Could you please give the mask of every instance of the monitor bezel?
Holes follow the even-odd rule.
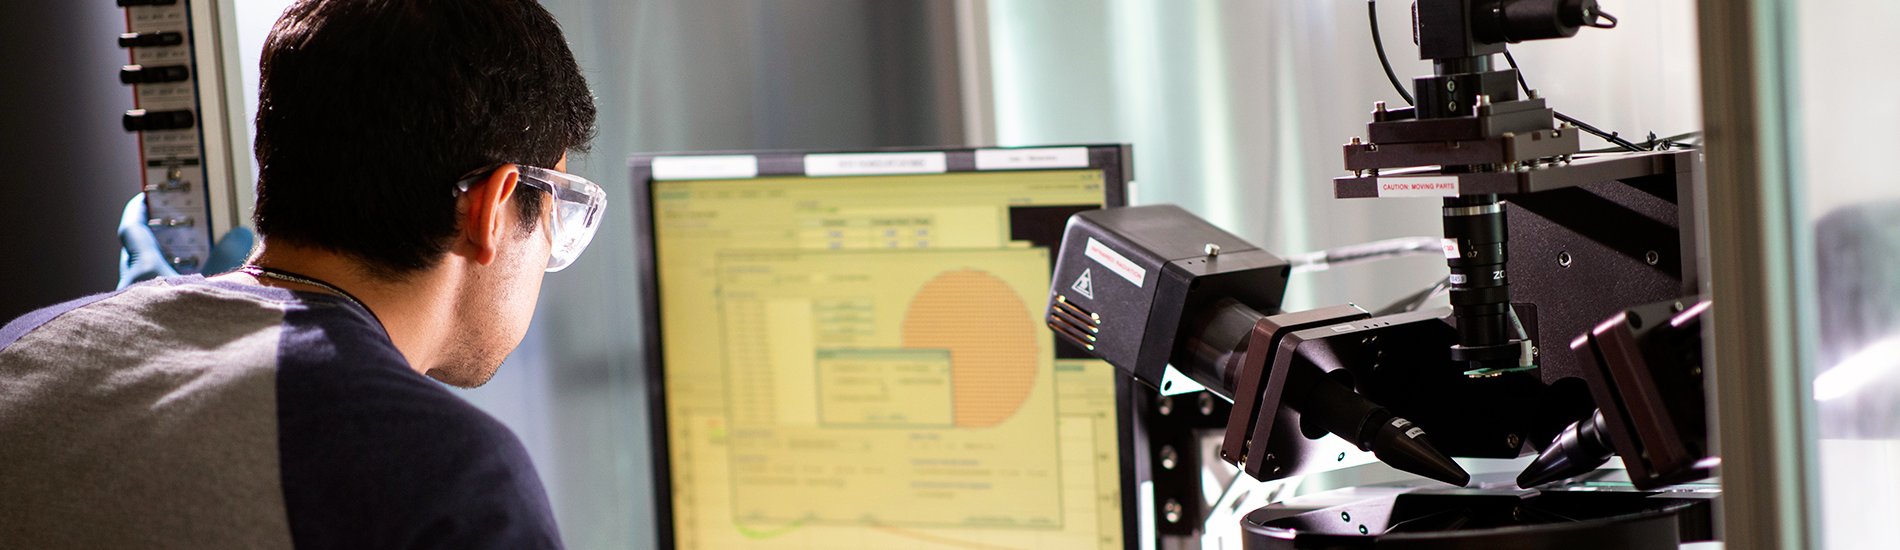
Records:
[[[673,512],[670,436],[665,391],[663,337],[659,320],[660,302],[657,273],[656,230],[654,224],[652,163],[658,157],[748,155],[757,159],[757,175],[747,179],[762,177],[807,176],[803,161],[808,154],[908,153],[945,153],[946,173],[1101,169],[1103,173],[1104,207],[1126,206],[1133,178],[1132,147],[1126,143],[1019,147],[896,147],[840,150],[743,150],[635,154],[630,160],[637,251],[635,259],[640,278],[641,324],[644,354],[642,372],[646,385],[652,441],[652,485],[654,493],[655,531],[659,549],[676,549]],[[1137,484],[1150,477],[1139,472],[1138,465],[1148,463],[1135,453],[1137,421],[1133,393],[1141,387],[1129,377],[1117,375],[1115,379],[1123,548],[1136,550],[1141,535],[1138,515]],[[1087,148],[1087,166],[1069,166],[1045,168],[977,170],[975,159],[978,150],[1076,148]]]

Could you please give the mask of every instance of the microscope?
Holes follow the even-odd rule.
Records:
[[[1218,456],[1246,475],[1264,481],[1332,469],[1356,448],[1395,468],[1443,483],[1410,485],[1361,501],[1317,509],[1268,506],[1241,520],[1247,548],[1419,547],[1521,545],[1545,548],[1675,548],[1679,541],[1709,540],[1713,490],[1670,491],[1666,488],[1712,476],[1704,403],[1701,334],[1709,303],[1698,298],[1696,239],[1700,152],[1652,139],[1640,146],[1561,114],[1528,87],[1505,47],[1510,43],[1571,37],[1586,27],[1614,29],[1617,20],[1591,0],[1417,0],[1413,6],[1414,39],[1434,73],[1414,79],[1409,92],[1385,69],[1411,107],[1375,105],[1365,134],[1342,146],[1347,175],[1332,181],[1336,199],[1435,198],[1441,210],[1449,308],[1417,310],[1432,293],[1372,313],[1352,304],[1289,313],[1279,307],[1291,271],[1289,262],[1170,205],[1087,211],[1070,219],[1059,254],[1045,319],[1053,333],[1164,393],[1183,378],[1228,402]],[[1515,479],[1475,479],[1451,458],[1516,458],[1538,455]],[[1588,154],[1579,147],[1581,132],[1597,133],[1623,150]],[[1599,468],[1614,456],[1626,467],[1611,482]],[[1087,294],[1062,281],[1091,280]]]

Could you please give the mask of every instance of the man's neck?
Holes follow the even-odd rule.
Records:
[[[458,283],[451,270],[436,268],[419,271],[395,281],[374,277],[355,260],[329,251],[280,243],[266,243],[250,261],[252,265],[290,272],[332,285],[348,293],[370,310],[413,370],[425,375],[452,337],[448,320],[454,318],[454,297]],[[217,277],[243,283],[332,294],[336,292],[319,286],[235,272]]]

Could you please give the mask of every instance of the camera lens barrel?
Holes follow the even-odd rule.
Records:
[[[1492,43],[1515,43],[1525,41],[1571,37],[1598,17],[1599,9],[1596,0],[1480,0],[1472,5],[1472,31],[1479,40]]]

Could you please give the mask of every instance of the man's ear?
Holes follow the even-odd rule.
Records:
[[[506,229],[512,222],[505,207],[512,196],[519,177],[519,168],[514,164],[505,164],[493,170],[487,177],[476,180],[462,197],[465,202],[461,222],[461,236],[472,248],[474,252],[472,259],[482,265],[490,265],[498,255],[498,247],[505,236]]]

